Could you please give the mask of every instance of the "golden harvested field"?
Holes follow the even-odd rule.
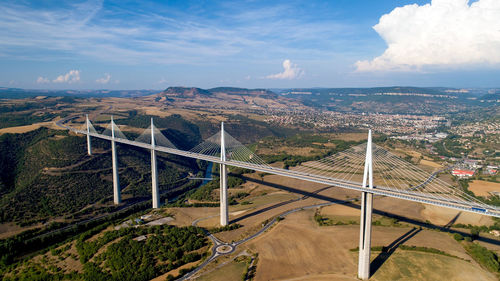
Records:
[[[336,204],[328,206],[322,208],[321,210],[321,214],[324,215],[347,216],[354,216],[359,217],[360,215],[360,211],[359,209],[344,205],[340,204]]]
[[[290,215],[265,234],[249,242],[248,246],[250,250],[259,253],[259,261],[257,267],[256,280],[355,280],[357,271],[357,253],[348,250],[358,246],[359,240],[359,225],[320,227],[311,219],[315,210],[304,210]],[[437,268],[428,266],[429,260],[434,261],[444,267],[442,274],[452,274],[440,276],[449,276],[464,275],[466,279],[447,279],[448,280],[495,280],[493,275],[480,268],[474,261],[470,263],[454,258],[423,253],[427,255],[409,264],[413,266],[412,271],[419,272],[424,276],[433,272]],[[405,245],[411,245],[435,248],[465,259],[470,260],[463,247],[448,234],[434,231],[421,230],[404,242]],[[373,227],[372,246],[387,246],[409,232],[413,228],[399,227]],[[395,280],[384,276],[392,276],[397,270],[391,261],[394,257],[390,257],[380,268],[375,276],[376,280]],[[402,255],[415,256],[415,253],[405,251]],[[473,275],[480,279],[467,279]],[[467,272],[459,274],[465,268]],[[373,258],[378,254],[374,253]],[[396,257],[394,262],[398,262]],[[412,272],[409,276],[414,276]]]
[[[419,164],[435,168],[441,168],[442,166],[442,165],[435,162],[423,159],[421,159]]]
[[[480,281],[498,280],[495,276],[479,267],[467,262],[456,258],[440,255],[422,252],[417,252],[397,250],[370,279],[382,281],[391,280],[443,280],[444,276],[446,280],[467,281],[471,280]]]
[[[429,221],[434,224],[443,226],[451,221],[456,218],[455,224],[457,223],[477,225],[484,225],[488,226],[493,224],[494,222],[491,217],[479,215],[474,213],[464,212],[446,208],[430,205],[424,205],[425,207],[421,213],[424,219]]]
[[[55,125],[55,123],[51,121],[47,122],[42,122],[29,125],[20,126],[4,128],[0,129],[0,136],[1,134],[10,133],[24,133],[32,131],[37,129],[41,127],[46,127],[52,129],[61,130],[65,130]]]
[[[245,260],[241,260],[237,258],[237,259],[225,264],[219,265],[221,266],[214,269],[214,270],[193,280],[202,281],[219,281],[238,280],[242,280],[242,277],[247,267]]]
[[[475,180],[469,183],[469,190],[473,192],[476,196],[482,196],[487,197],[491,195],[489,192],[495,191],[500,192],[500,183],[491,182],[487,181],[479,180]]]

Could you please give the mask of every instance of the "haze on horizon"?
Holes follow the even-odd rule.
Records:
[[[0,3],[0,84],[4,87],[56,89],[161,89],[171,86],[195,86],[205,88],[228,86],[255,88],[330,87],[363,87],[405,85],[412,86],[485,87],[499,87],[500,60],[500,0],[452,0],[354,1],[260,1],[225,2],[221,1],[184,1],[164,3],[164,1],[142,1],[135,3],[96,0],[82,1],[27,1],[23,2],[7,0]]]

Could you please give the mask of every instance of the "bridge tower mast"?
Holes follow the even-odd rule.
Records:
[[[227,195],[227,173],[226,166],[224,163],[226,160],[225,139],[224,134],[225,136],[224,129],[224,124],[225,123],[221,122],[221,141],[220,139],[221,147],[221,159],[222,163],[220,165],[220,222],[221,226],[226,226],[228,223],[228,216]]]
[[[88,116],[88,114],[86,114],[86,119],[87,135],[87,143],[88,155],[92,155],[91,143],[90,132],[90,122]]]
[[[358,277],[363,280],[368,280],[370,276],[370,266],[371,244],[372,217],[373,201],[373,194],[368,192],[362,192],[361,199],[360,237],[359,251],[358,272]],[[369,129],[368,137],[366,155],[363,179],[363,188],[373,189],[373,177],[372,154],[372,133]],[[368,180],[368,186],[366,185]]]
[[[152,145],[151,154],[151,164],[152,186],[152,202],[153,208],[159,208],[160,204],[159,190],[158,185],[158,181],[157,164],[156,157],[155,144],[154,129],[153,118],[151,118],[151,147]]]
[[[120,204],[121,202],[121,193],[119,181],[118,168],[118,160],[116,151],[115,136],[115,124],[113,120],[113,116],[111,116],[111,124],[112,138],[111,142],[112,150],[112,160],[113,182],[113,186],[114,204]]]

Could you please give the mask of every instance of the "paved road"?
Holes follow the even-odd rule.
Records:
[[[438,174],[445,171],[452,169],[455,166],[449,166],[440,170],[436,171],[429,176],[425,181],[418,185],[414,187],[409,188],[408,190],[414,190],[423,187],[428,184],[435,179]]]
[[[278,218],[282,219],[288,215],[302,210],[311,209],[336,204],[340,204],[336,202],[327,202],[301,207],[295,208],[282,213],[269,222],[265,225],[256,233],[250,236],[238,241],[231,243],[226,243],[221,241],[212,234],[206,230],[205,230],[209,239],[214,243],[211,256],[196,268],[182,277],[176,280],[181,281],[188,280],[192,277],[203,268],[214,260],[218,257],[222,255],[226,255],[230,254],[234,252],[238,246],[251,240],[259,236],[269,229],[273,225],[278,221]],[[222,246],[232,247],[231,251],[226,252],[222,253],[217,251],[217,249]],[[193,221],[192,225],[196,226],[200,221],[214,217],[219,215],[214,215],[207,217],[198,219]],[[287,202],[290,203],[306,199],[310,196],[303,196],[303,197]],[[316,191],[313,193],[318,193],[323,190],[331,187],[327,187]],[[345,202],[351,202],[357,199],[354,198],[349,200],[345,200]]]

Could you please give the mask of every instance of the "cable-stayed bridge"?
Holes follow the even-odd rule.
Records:
[[[108,126],[99,134],[87,117],[81,128],[74,128],[59,122],[58,125],[76,133],[85,134],[87,138],[88,155],[92,155],[91,136],[111,141],[112,149],[114,203],[118,205],[121,201],[116,143],[121,143],[151,150],[152,187],[153,208],[159,208],[160,202],[157,174],[156,153],[160,152],[213,162],[220,164],[220,225],[228,225],[227,178],[227,165],[343,188],[361,192],[360,246],[358,276],[363,279],[369,278],[372,206],[373,195],[380,195],[496,217],[500,217],[500,208],[483,203],[460,188],[439,178],[438,171],[431,174],[408,162],[379,146],[372,143],[371,131],[368,133],[368,142],[319,160],[306,162],[290,169],[272,167],[225,131],[223,123],[220,131],[188,151],[178,149],[155,127],[152,119],[149,127],[136,140],[128,140],[112,119]]]

